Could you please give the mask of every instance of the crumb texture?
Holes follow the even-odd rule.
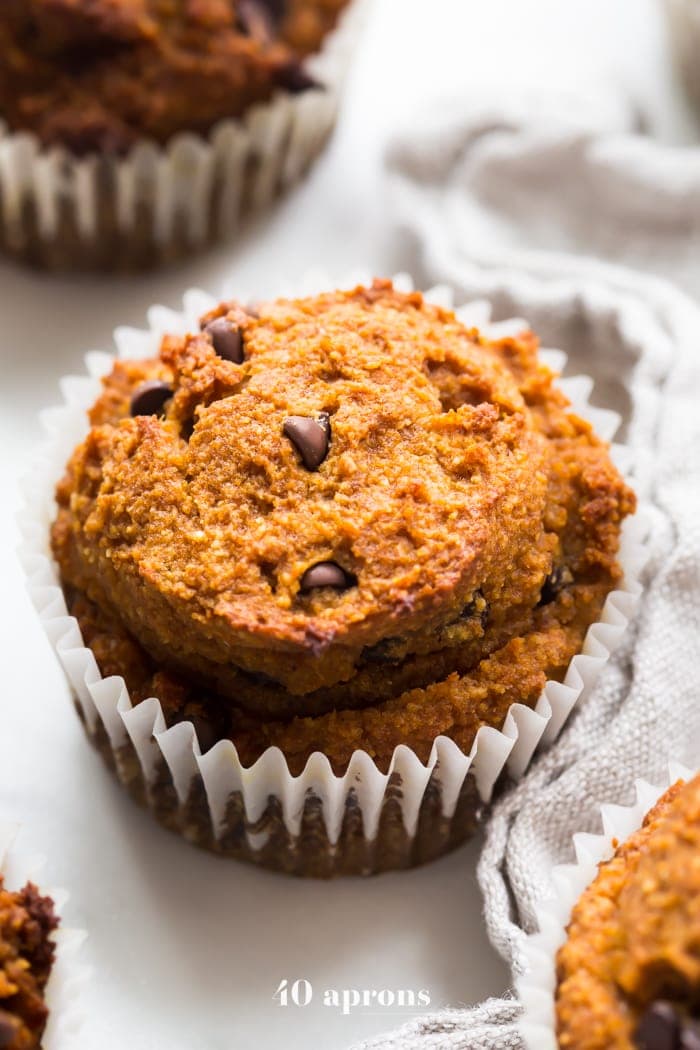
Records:
[[[698,1042],[680,1040],[698,1037],[697,1019],[700,1015],[700,776],[686,784],[676,783],[648,814],[642,827],[617,849],[612,859],[599,867],[598,875],[574,908],[566,942],[558,954],[556,1011],[559,1045],[570,1050],[641,1050],[650,1044],[651,1030],[660,1028],[667,1041],[652,1044],[674,1048],[697,1046]]]
[[[80,154],[94,150],[120,153],[144,137],[163,143],[179,131],[205,133],[221,119],[240,116],[254,103],[268,100],[277,90],[300,91],[312,86],[300,63],[305,56],[318,50],[348,0],[4,0],[0,7],[0,113],[11,129],[34,131],[45,145],[61,144]]]

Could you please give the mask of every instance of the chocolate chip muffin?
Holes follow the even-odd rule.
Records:
[[[122,153],[144,137],[163,144],[179,131],[206,133],[221,119],[240,116],[255,103],[268,100],[275,91],[301,92],[315,84],[300,64],[304,56],[317,51],[349,0],[84,0],[5,0],[0,9],[0,114],[12,130],[35,132],[43,145],[60,145],[80,154],[91,152]]]
[[[52,269],[133,270],[168,263],[234,234],[245,217],[268,204],[307,170],[332,131],[362,0],[30,0],[5,0],[0,6],[0,147],[0,247],[35,265]]]
[[[33,884],[29,882],[21,891],[13,892],[5,888],[0,873],[0,1046],[6,1050],[36,1050],[40,1047],[48,1016],[44,995],[54,960],[54,947],[52,935],[58,925],[52,900],[48,897],[42,896]]]
[[[700,868],[698,862],[700,842],[700,776],[688,783],[678,782],[665,793],[646,818],[642,827],[617,849],[612,859],[600,865],[598,875],[576,904],[568,930],[568,940],[558,953],[556,1005],[558,1044],[570,1050],[693,1050],[700,1047]]]
[[[243,305],[223,302],[187,337],[165,336],[157,359],[116,362],[90,415],[90,433],[74,452],[60,486],[51,542],[69,604],[104,675],[123,675],[135,700],[157,695],[169,721],[194,720],[203,747],[229,737],[247,765],[273,744],[282,750],[292,771],[299,772],[314,751],[323,752],[340,774],[358,748],[386,770],[399,743],[425,761],[441,733],[468,752],[481,725],[500,726],[513,701],[534,705],[547,678],[561,677],[621,573],[616,557],[621,520],[634,509],[634,499],[588,424],[573,414],[552,373],[539,362],[535,336],[489,341],[416,293],[400,294],[388,281],[310,298]]]

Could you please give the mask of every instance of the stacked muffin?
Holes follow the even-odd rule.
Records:
[[[157,696],[169,723],[193,721],[203,748],[230,738],[246,767],[275,745],[295,775],[319,751],[341,775],[358,749],[385,772],[401,743],[425,763],[437,738],[445,735],[468,753],[481,725],[501,726],[512,703],[535,704],[548,678],[561,678],[622,573],[616,558],[621,521],[635,501],[590,426],[572,413],[551,372],[539,362],[534,336],[488,342],[447,311],[378,280],[370,287],[246,306],[228,301],[201,319],[200,331],[164,339],[157,359],[116,362],[90,415],[90,433],[75,451],[60,486],[52,542],[68,601],[104,675],[123,675],[133,700]]]

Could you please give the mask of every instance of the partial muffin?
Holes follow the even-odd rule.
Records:
[[[616,556],[622,519],[634,509],[634,498],[589,425],[572,413],[551,372],[538,361],[535,336],[491,342],[460,324],[454,314],[376,280],[370,288],[246,306],[227,302],[203,319],[200,332],[164,339],[159,359],[116,363],[90,416],[91,431],[75,452],[60,486],[52,542],[68,601],[104,674],[122,674],[134,699],[157,695],[170,722],[193,719],[205,745],[230,737],[247,765],[275,744],[296,773],[317,750],[341,773],[358,748],[387,770],[397,744],[407,744],[423,762],[442,733],[468,752],[481,725],[501,726],[512,702],[534,705],[547,679],[561,677],[622,574]]]
[[[24,163],[4,165],[6,224],[12,220],[14,198],[19,194],[15,229],[5,230],[9,248],[24,234],[26,252],[49,264],[82,260],[109,267],[158,261],[223,235],[239,211],[298,173],[313,156],[329,129],[334,109],[334,61],[326,62],[327,85],[306,67],[308,57],[323,49],[350,0],[188,0],[175,4],[166,0],[9,0],[0,7],[0,116],[9,130],[2,144],[16,143]],[[33,197],[27,169],[27,132],[37,139],[35,180],[40,167],[41,200]],[[55,178],[45,150],[52,146],[65,151]],[[36,216],[20,219],[20,203],[38,209]],[[309,93],[318,101],[294,99]],[[244,123],[256,106],[253,124]],[[190,137],[178,146],[178,134]],[[52,243],[60,233],[62,245]]]
[[[49,897],[42,896],[32,882],[16,892],[6,889],[0,873],[0,1046],[5,1050],[33,1050],[40,1047],[48,1016],[44,995],[53,965],[55,949],[52,936],[58,925],[53,902]]]
[[[240,116],[254,103],[268,100],[276,90],[303,91],[314,83],[304,72],[300,60],[317,50],[349,0],[189,0],[174,5],[170,0],[29,0],[7,0],[0,11],[0,47],[4,56],[0,74],[0,112],[12,131],[33,131],[44,145],[62,145],[80,154],[92,151],[123,152],[145,137],[163,144],[179,131],[206,133],[221,119]]]
[[[598,874],[573,909],[567,940],[558,953],[556,1007],[558,1045],[569,1050],[692,1050],[700,1046],[700,868],[700,776],[688,783],[678,782],[666,792],[645,819],[643,826],[617,849],[612,859],[600,865]]]

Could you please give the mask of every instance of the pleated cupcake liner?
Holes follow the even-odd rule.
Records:
[[[83,992],[90,978],[90,971],[81,958],[81,947],[87,935],[82,929],[65,927],[62,915],[69,897],[65,890],[47,888],[43,882],[43,873],[47,863],[44,857],[27,855],[21,848],[21,832],[18,825],[0,822],[0,873],[4,878],[6,888],[13,891],[19,890],[29,881],[36,884],[41,894],[52,899],[61,922],[54,936],[56,950],[54,963],[45,992],[45,1001],[50,1013],[42,1041],[42,1050],[73,1050],[75,1037],[84,1022]]]
[[[528,1050],[557,1050],[555,1003],[557,983],[556,974],[556,957],[567,937],[567,929],[574,906],[597,875],[599,865],[612,857],[616,849],[641,827],[646,816],[668,788],[679,780],[689,781],[697,772],[679,763],[669,762],[667,780],[659,786],[640,779],[635,782],[636,802],[628,807],[609,803],[600,806],[603,834],[578,833],[572,836],[577,863],[556,866],[552,873],[552,896],[536,908],[538,932],[527,939],[525,947],[526,973],[516,981],[516,990],[523,1007],[519,1028]]]
[[[621,586],[608,595],[599,621],[590,626],[581,652],[572,658],[563,682],[548,681],[535,707],[513,703],[501,728],[481,727],[468,754],[446,736],[436,738],[428,761],[423,763],[408,746],[397,746],[387,773],[380,771],[368,753],[356,750],[344,775],[336,776],[326,755],[313,753],[300,775],[292,776],[282,751],[271,746],[250,768],[242,765],[233,742],[224,739],[202,755],[194,726],[189,721],[167,727],[160,703],[155,697],[133,705],[122,677],[102,678],[92,651],[84,645],[77,620],[69,615],[48,543],[49,526],[55,514],[54,488],[74,447],[87,433],[86,411],[100,391],[100,378],[112,368],[114,355],[95,351],[86,356],[87,376],[64,378],[60,383],[65,403],[41,414],[48,439],[25,486],[25,508],[20,517],[21,553],[31,598],[67,676],[88,735],[132,796],[151,810],[159,821],[200,846],[289,873],[326,877],[338,874],[366,874],[424,863],[456,847],[473,833],[482,808],[491,798],[499,777],[522,777],[537,747],[555,739],[575,705],[589,692],[624,635],[641,595],[640,575],[646,559],[644,519],[640,513],[624,522],[619,559],[625,573]],[[203,291],[191,290],[185,294],[182,313],[156,306],[148,312],[149,329],[120,328],[114,333],[118,358],[154,357],[165,333],[183,334],[198,328],[198,318],[217,302]],[[618,414],[589,405],[592,380],[585,376],[560,381],[576,412],[592,421],[601,437],[611,439],[619,423]],[[524,330],[525,322],[518,319],[490,326],[488,303],[469,303],[456,311],[461,319],[495,337]],[[302,282],[295,294],[308,294],[332,283],[318,275]],[[555,369],[563,369],[567,357],[558,350],[542,350],[542,358]],[[448,307],[452,301],[450,289],[436,287],[425,297]],[[613,455],[622,471],[630,469],[629,454],[623,447],[613,445]],[[399,274],[395,284],[408,290],[411,279]]]
[[[263,210],[288,187],[300,179],[322,149],[335,124],[343,82],[371,0],[353,0],[316,54],[306,57],[301,66],[319,84],[297,95],[279,90],[270,101],[254,105],[241,118],[220,120],[208,134],[179,133],[162,146],[143,138],[124,157],[95,153],[80,157],[61,147],[45,148],[32,132],[12,132],[0,121],[0,249],[40,268],[118,271],[131,271],[157,266],[183,258],[217,242],[233,238],[244,216]]]

